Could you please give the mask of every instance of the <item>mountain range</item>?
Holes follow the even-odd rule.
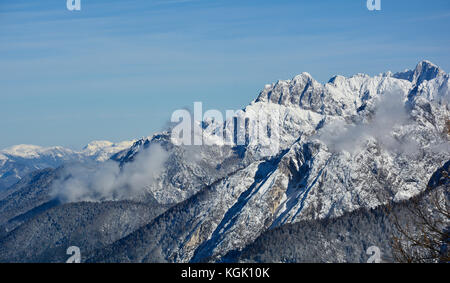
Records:
[[[265,86],[253,102],[236,113],[234,118],[218,124],[212,121],[202,123],[203,140],[214,140],[218,127],[236,134],[237,120],[259,121],[262,117],[277,116],[277,124],[267,124],[267,136],[277,133],[277,147],[270,147],[271,139],[238,144],[231,138],[231,143],[204,145],[180,145],[174,142],[172,129],[117,147],[106,146],[108,150],[86,149],[81,153],[71,154],[60,148],[51,150],[51,154],[38,154],[42,166],[28,165],[22,174],[12,165],[6,167],[0,156],[0,169],[18,175],[0,193],[0,262],[63,262],[67,259],[66,250],[69,246],[79,246],[84,262],[147,262],[324,261],[328,262],[365,261],[367,246],[378,245],[389,259],[392,252],[389,245],[392,226],[382,208],[393,201],[397,210],[403,213],[411,198],[427,198],[427,189],[439,192],[448,198],[448,173],[450,127],[449,108],[449,74],[430,61],[420,61],[414,69],[396,73],[388,72],[373,76],[358,74],[350,77],[334,76],[324,85],[306,73]],[[10,150],[17,159],[23,151],[30,157],[40,150]],[[100,162],[69,164],[80,156],[87,157]],[[7,160],[13,156],[4,150]]]
[[[0,151],[0,191],[16,183],[25,176],[33,171],[48,168],[56,168],[65,163],[78,162],[83,162],[90,160],[102,162],[108,159],[116,153],[130,147],[135,141],[127,141],[118,143],[114,143],[107,141],[93,141],[87,145],[80,151],[76,151],[59,146],[50,147],[46,147],[31,145],[18,145],[7,148]]]

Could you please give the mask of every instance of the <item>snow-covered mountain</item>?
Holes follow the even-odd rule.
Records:
[[[173,161],[164,172],[160,182],[147,187],[148,192],[160,203],[181,203],[182,208],[177,207],[161,216],[167,221],[155,221],[126,238],[130,244],[119,241],[95,259],[127,261],[130,253],[134,255],[133,260],[195,261],[218,260],[232,251],[242,249],[264,231],[289,223],[340,216],[360,208],[373,208],[392,198],[397,201],[408,199],[424,190],[431,175],[450,157],[448,128],[449,112],[449,75],[430,62],[422,60],[414,70],[396,74],[386,73],[371,77],[360,73],[351,77],[335,76],[325,85],[320,84],[307,73],[266,86],[255,100],[239,114],[253,120],[262,113],[280,113],[280,150],[271,155],[264,154],[260,145],[209,147],[195,150],[196,159],[184,158],[191,155],[191,148],[172,147],[168,133],[135,144],[123,161],[127,161],[146,145],[157,143],[165,145]],[[142,239],[146,246],[136,244]],[[178,169],[171,173],[172,166]],[[149,238],[155,241],[148,243]]]
[[[430,61],[422,61],[413,69],[398,73],[388,72],[375,76],[360,74],[349,77],[335,76],[325,84],[318,83],[309,73],[303,73],[293,78],[266,85],[257,98],[234,117],[222,123],[206,122],[203,126],[203,140],[215,140],[218,127],[228,133],[236,133],[235,121],[249,121],[240,126],[246,130],[253,122],[272,116],[278,117],[275,123],[268,123],[258,140],[246,139],[246,144],[239,144],[232,137],[231,142],[199,146],[177,145],[170,130],[137,141],[129,148],[110,157],[120,164],[121,172],[112,164],[80,177],[70,172],[55,171],[38,174],[13,186],[8,195],[0,198],[0,212],[9,213],[0,223],[6,230],[4,238],[0,237],[0,261],[61,260],[65,245],[80,244],[87,261],[144,261],[193,262],[229,260],[252,243],[262,234],[289,224],[347,217],[358,210],[379,207],[389,201],[406,201],[426,190],[432,175],[450,159],[449,75]],[[96,222],[56,231],[46,219],[54,219],[65,227],[80,215],[91,221],[92,208],[82,203],[72,203],[68,198],[63,206],[49,209],[55,187],[66,195],[76,195],[73,201],[92,201],[96,194],[89,193],[101,181],[102,188],[113,183],[124,183],[123,187],[101,192],[101,197],[97,200],[103,216]],[[142,159],[156,147],[164,148],[163,168],[145,167],[153,159]],[[137,209],[126,202],[145,204],[159,213],[150,217],[146,212],[129,215]],[[117,207],[110,203],[121,203],[120,209],[127,211],[126,216],[117,221],[108,216],[108,212],[117,213]],[[108,238],[94,243],[79,234],[107,233]],[[139,177],[139,182],[121,182],[120,173],[132,170],[131,178]],[[111,231],[109,227],[141,227],[124,231]],[[20,245],[25,238],[32,242],[25,248]],[[388,241],[389,235],[376,235],[382,241]],[[272,146],[273,136],[276,136],[276,146]],[[39,233],[40,237],[31,237],[32,233]],[[36,196],[36,185],[40,192]],[[142,216],[146,224],[142,227]]]
[[[30,172],[46,168],[56,168],[65,163],[80,162],[84,162],[87,160],[92,160],[102,162],[108,159],[115,154],[130,147],[135,141],[126,141],[118,143],[114,143],[107,141],[93,141],[87,145],[80,151],[76,151],[59,146],[49,147],[45,147],[33,145],[17,145],[9,147],[0,151],[0,189],[9,187],[14,184]]]
[[[92,159],[96,161],[102,162],[107,160],[113,155],[129,148],[134,144],[135,140],[126,141],[115,143],[108,141],[95,141],[91,142],[82,149],[79,153]]]

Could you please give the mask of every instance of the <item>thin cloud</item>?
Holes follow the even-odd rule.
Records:
[[[153,184],[163,170],[169,154],[159,144],[153,144],[147,149],[139,153],[133,162],[127,163],[121,168],[117,162],[113,161],[109,161],[99,164],[92,164],[87,166],[81,165],[70,165],[66,167],[62,175],[59,179],[54,182],[51,189],[51,195],[63,202],[72,202],[89,201],[93,202],[111,200],[120,200],[133,198],[144,192],[145,187]]]

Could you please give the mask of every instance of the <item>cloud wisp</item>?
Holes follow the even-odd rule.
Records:
[[[386,148],[392,151],[397,151],[403,146],[395,138],[392,133],[395,127],[406,123],[408,116],[402,100],[403,96],[401,92],[392,92],[384,95],[379,101],[376,106],[375,113],[369,123],[348,124],[340,120],[332,122],[324,126],[320,131],[317,137],[328,146],[331,150],[339,152],[340,151],[354,152],[359,149],[361,149],[368,138],[374,138]],[[414,146],[411,142],[408,147]]]
[[[53,183],[51,190],[52,196],[63,202],[95,201],[117,200],[130,199],[142,193],[145,187],[152,184],[163,170],[169,154],[159,144],[152,144],[150,147],[144,150],[137,155],[133,162],[126,163],[121,168],[118,162],[109,160],[103,163],[70,165],[65,168],[62,175]]]

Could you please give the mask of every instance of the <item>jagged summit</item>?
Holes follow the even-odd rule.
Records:
[[[407,80],[413,83],[413,85],[419,85],[423,82],[427,80],[431,80],[446,73],[438,66],[427,60],[421,60],[416,66],[414,70],[406,70],[402,72],[394,73],[393,77]]]
[[[428,61],[424,60],[419,63],[416,67],[412,76],[411,80],[414,85],[418,85],[422,83],[422,82],[426,80],[428,81],[433,79],[439,76],[440,75],[444,74],[444,71],[439,67]]]
[[[299,75],[296,75],[292,80],[294,84],[300,81],[309,81],[313,80],[313,79],[312,75],[307,72],[303,72]]]
[[[296,76],[291,80],[280,80],[275,84],[265,87],[256,100],[256,102],[270,102],[283,105],[289,105],[293,104],[302,106],[306,108],[312,108],[311,99],[313,99],[319,95],[322,87],[322,85],[313,78],[309,73],[304,72],[301,74]]]
[[[364,104],[373,97],[388,91],[396,90],[407,93],[415,87],[432,80],[447,75],[444,71],[436,65],[427,60],[423,60],[417,64],[414,70],[409,70],[393,74],[389,72],[372,77],[366,74],[359,73],[350,77],[338,75],[332,77],[326,84],[322,84],[315,80],[310,74],[305,72],[296,76],[290,80],[281,80],[274,84],[266,85],[254,102],[267,102],[274,103],[286,106],[296,106],[306,110],[311,110],[319,113],[338,114],[344,111],[353,111]],[[446,81],[439,81],[437,87],[445,86]]]

